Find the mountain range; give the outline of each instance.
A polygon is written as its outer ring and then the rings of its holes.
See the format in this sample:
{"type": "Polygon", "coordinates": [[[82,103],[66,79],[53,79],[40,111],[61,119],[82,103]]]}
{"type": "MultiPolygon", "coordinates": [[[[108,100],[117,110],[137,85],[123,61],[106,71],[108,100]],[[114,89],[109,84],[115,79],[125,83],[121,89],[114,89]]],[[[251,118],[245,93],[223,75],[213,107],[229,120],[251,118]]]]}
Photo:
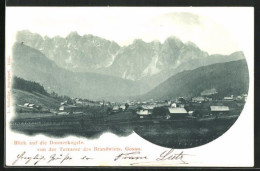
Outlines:
{"type": "Polygon", "coordinates": [[[159,85],[155,88],[147,93],[138,98],[144,100],[152,99],[156,100],[175,99],[178,97],[183,97],[190,98],[200,96],[201,92],[211,89],[216,89],[218,98],[221,98],[232,95],[237,96],[243,94],[247,94],[249,85],[249,77],[247,64],[245,59],[241,60],[223,63],[219,63],[201,67],[193,70],[185,71],[179,73],[171,77],[164,82],[159,85]]]}
{"type": "Polygon", "coordinates": [[[13,63],[14,73],[21,78],[39,82],[49,91],[55,91],[60,94],[94,99],[118,99],[132,96],[136,97],[145,94],[164,83],[168,79],[179,73],[205,66],[218,63],[222,63],[244,59],[244,52],[235,52],[230,55],[218,55],[220,54],[211,55],[199,49],[194,43],[190,42],[184,43],[175,37],[170,37],[162,43],[155,41],[147,43],[140,39],[135,40],[131,45],[121,47],[117,43],[92,35],[85,35],[81,36],[76,32],[72,32],[65,38],[58,36],[52,38],[27,31],[21,31],[17,33],[16,42],[13,47],[13,63]]]}
{"type": "MultiPolygon", "coordinates": [[[[42,37],[41,35],[24,30],[25,31],[19,31],[16,36],[17,42],[21,42],[41,52],[60,67],[75,72],[91,72],[114,76],[135,81],[139,80],[148,79],[152,76],[158,75],[163,78],[162,81],[163,81],[172,75],[184,70],[194,69],[201,66],[205,66],[214,63],[233,61],[244,58],[244,54],[240,51],[230,55],[209,55],[207,52],[203,51],[192,42],[183,43],[182,41],[175,37],[170,37],[162,43],[155,41],[147,43],[140,39],[136,39],[131,45],[121,47],[117,43],[92,35],[85,35],[81,36],[76,32],[72,32],[65,37],[56,36],[52,38],[46,36],[42,37]]],[[[151,85],[152,88],[157,85],[151,85]]]]}
{"type": "Polygon", "coordinates": [[[43,85],[48,92],[54,91],[61,95],[67,95],[73,97],[78,97],[94,99],[106,99],[109,97],[113,96],[117,97],[122,96],[135,95],[140,94],[137,92],[143,92],[142,87],[146,87],[139,84],[133,81],[111,76],[93,73],[79,72],[73,72],[60,67],[56,65],[56,63],[47,58],[44,54],[26,45],[20,43],[16,43],[13,47],[13,60],[12,64],[13,72],[17,76],[27,80],[35,81],[43,85]]]}

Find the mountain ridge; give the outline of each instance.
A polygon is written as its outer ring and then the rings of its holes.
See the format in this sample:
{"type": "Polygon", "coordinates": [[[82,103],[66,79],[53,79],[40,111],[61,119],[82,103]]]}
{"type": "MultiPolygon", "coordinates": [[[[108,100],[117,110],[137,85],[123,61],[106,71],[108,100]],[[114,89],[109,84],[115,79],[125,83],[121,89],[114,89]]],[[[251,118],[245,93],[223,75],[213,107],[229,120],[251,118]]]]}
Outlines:
{"type": "Polygon", "coordinates": [[[16,43],[13,47],[13,54],[12,67],[16,76],[27,80],[39,82],[41,84],[50,92],[54,91],[61,95],[67,95],[73,97],[82,97],[96,100],[97,99],[107,99],[107,97],[116,96],[123,96],[128,93],[134,95],[144,91],[146,85],[138,85],[134,82],[130,80],[126,80],[121,78],[95,73],[86,73],[88,72],[77,73],[61,68],[39,51],[35,49],[21,43],[16,43]]]}
{"type": "Polygon", "coordinates": [[[24,79],[38,82],[45,87],[48,92],[54,91],[61,95],[67,95],[71,97],[79,97],[97,100],[123,100],[137,98],[141,97],[145,99],[153,98],[162,99],[168,98],[182,94],[184,88],[187,97],[188,96],[187,92],[191,91],[191,95],[197,95],[199,91],[212,88],[212,86],[206,86],[202,85],[200,89],[195,86],[198,84],[205,83],[205,85],[212,84],[220,85],[218,87],[214,87],[220,92],[218,88],[226,90],[228,88],[223,88],[223,85],[229,87],[229,91],[225,91],[226,94],[238,89],[241,93],[246,92],[248,85],[248,71],[246,61],[245,59],[222,63],[217,63],[200,67],[193,69],[183,67],[183,71],[177,73],[172,76],[165,77],[165,80],[154,78],[154,80],[158,85],[152,88],[151,80],[145,81],[146,80],[134,81],[128,80],[113,76],[98,74],[99,73],[76,72],[70,71],[59,67],[55,62],[50,60],[41,52],[22,43],[16,43],[13,47],[13,56],[12,65],[15,75],[24,79]],[[175,84],[169,83],[172,79],[174,80],[175,84]],[[195,85],[192,87],[186,86],[188,85],[195,85]],[[174,89],[169,89],[169,87],[174,87],[174,89]],[[157,88],[162,86],[164,88],[157,88]],[[242,88],[243,92],[240,91],[242,88]],[[210,78],[212,77],[216,80],[210,78]],[[177,80],[173,78],[178,78],[177,80]]]}
{"type": "Polygon", "coordinates": [[[249,76],[247,64],[245,59],[240,60],[222,63],[218,63],[210,65],[197,68],[193,70],[187,70],[170,77],[165,81],[157,86],[153,89],[144,95],[137,97],[144,100],[153,99],[159,100],[174,99],[178,97],[184,97],[189,98],[201,95],[200,94],[203,90],[215,88],[217,91],[219,96],[222,98],[225,96],[247,94],[248,90],[249,82],[249,76]]]}
{"type": "MultiPolygon", "coordinates": [[[[229,58],[229,61],[238,59],[236,56],[224,55],[210,55],[206,52],[201,50],[197,45],[191,42],[183,43],[181,40],[174,36],[170,36],[163,42],[156,41],[146,42],[141,39],[135,39],[132,44],[122,47],[115,42],[95,36],[89,34],[80,36],[77,32],[72,32],[65,37],[57,36],[50,38],[47,36],[42,37],[39,34],[24,30],[17,33],[17,41],[25,44],[40,51],[56,63],[60,67],[75,72],[90,72],[114,76],[135,81],[149,78],[158,75],[175,70],[171,75],[173,75],[183,70],[180,66],[185,65],[186,69],[194,69],[193,65],[194,61],[192,60],[198,60],[195,65],[197,67],[207,65],[212,63],[212,61],[223,62],[228,62],[224,57],[229,58]]],[[[240,55],[239,59],[245,58],[244,55],[240,55]]],[[[168,77],[168,73],[162,77],[168,77]]]]}

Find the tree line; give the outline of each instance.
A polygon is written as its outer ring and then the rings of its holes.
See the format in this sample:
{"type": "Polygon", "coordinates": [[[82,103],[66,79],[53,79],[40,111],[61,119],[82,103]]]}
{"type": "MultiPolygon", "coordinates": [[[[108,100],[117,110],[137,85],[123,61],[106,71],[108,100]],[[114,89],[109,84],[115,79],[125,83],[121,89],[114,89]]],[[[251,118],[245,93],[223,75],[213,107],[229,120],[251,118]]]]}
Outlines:
{"type": "Polygon", "coordinates": [[[19,77],[15,76],[14,75],[12,82],[13,80],[12,87],[13,89],[17,89],[26,91],[31,92],[35,92],[45,95],[49,95],[47,91],[45,90],[43,86],[36,82],[32,81],[25,80],[19,77]]]}

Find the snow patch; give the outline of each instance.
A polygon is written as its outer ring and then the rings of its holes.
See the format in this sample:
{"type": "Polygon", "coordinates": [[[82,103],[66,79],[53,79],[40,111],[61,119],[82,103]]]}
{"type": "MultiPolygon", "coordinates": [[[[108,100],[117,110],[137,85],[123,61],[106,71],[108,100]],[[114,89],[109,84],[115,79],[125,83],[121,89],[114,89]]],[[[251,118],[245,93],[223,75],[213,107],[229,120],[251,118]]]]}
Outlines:
{"type": "Polygon", "coordinates": [[[105,67],[107,67],[111,66],[114,62],[115,59],[118,54],[119,51],[118,50],[115,54],[111,54],[108,50],[108,52],[111,57],[111,59],[105,67]]]}
{"type": "Polygon", "coordinates": [[[122,76],[123,79],[126,79],[126,75],[127,71],[125,71],[122,76]]]}

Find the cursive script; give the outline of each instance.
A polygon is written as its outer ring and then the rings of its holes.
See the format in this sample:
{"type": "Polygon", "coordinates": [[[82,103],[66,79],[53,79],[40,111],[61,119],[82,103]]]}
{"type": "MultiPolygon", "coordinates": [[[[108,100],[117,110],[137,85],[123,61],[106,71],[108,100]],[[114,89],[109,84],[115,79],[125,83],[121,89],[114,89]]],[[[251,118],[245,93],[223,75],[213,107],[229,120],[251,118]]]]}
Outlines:
{"type": "Polygon", "coordinates": [[[140,156],[140,152],[138,151],[136,152],[126,153],[122,153],[115,157],[114,160],[115,161],[120,160],[118,159],[122,159],[124,160],[126,159],[131,160],[135,160],[148,159],[147,156],[140,156]]]}
{"type": "MultiPolygon", "coordinates": [[[[163,161],[175,161],[174,164],[188,164],[188,162],[184,161],[184,156],[188,155],[189,154],[184,154],[184,152],[182,151],[179,153],[174,153],[174,149],[169,149],[171,150],[167,150],[161,153],[159,157],[156,157],[155,161],[141,162],[132,163],[129,165],[150,165],[150,166],[154,164],[157,165],[158,165],[158,162],[163,161]]],[[[169,163],[159,163],[159,165],[169,165],[169,163]]]]}
{"type": "Polygon", "coordinates": [[[45,157],[41,155],[37,154],[34,156],[26,156],[26,152],[25,151],[23,152],[22,153],[17,155],[17,159],[16,157],[15,161],[11,164],[14,165],[19,161],[24,161],[25,163],[26,164],[30,164],[28,163],[33,162],[33,165],[35,165],[39,163],[40,161],[45,160],[45,157]]]}
{"type": "Polygon", "coordinates": [[[165,151],[159,155],[161,156],[156,159],[158,161],[172,160],[181,161],[182,164],[188,164],[188,163],[184,161],[184,156],[188,154],[184,154],[184,152],[182,151],[179,153],[174,153],[174,149],[169,149],[171,150],[165,151]]]}
{"type": "Polygon", "coordinates": [[[90,160],[94,158],[90,158],[86,156],[84,156],[79,159],[84,160],[90,160]]]}
{"type": "Polygon", "coordinates": [[[68,153],[66,156],[61,155],[63,154],[57,155],[58,154],[54,154],[50,156],[50,160],[46,163],[49,163],[53,161],[60,161],[60,165],[61,164],[65,161],[67,160],[71,160],[72,159],[69,155],[68,153]]]}
{"type": "MultiPolygon", "coordinates": [[[[114,157],[114,161],[125,160],[135,161],[134,162],[129,164],[131,165],[150,164],[156,164],[164,165],[164,164],[168,165],[168,163],[166,162],[162,162],[161,164],[161,161],[176,161],[172,163],[179,164],[187,164],[189,163],[185,160],[185,156],[189,154],[185,154],[182,150],[181,152],[177,152],[173,149],[168,149],[170,150],[163,151],[159,156],[155,156],[155,158],[151,159],[148,160],[148,156],[143,154],[142,155],[140,151],[131,152],[127,153],[121,153],[117,155],[114,157]]],[[[66,161],[72,160],[72,158],[69,153],[65,155],[63,154],[53,154],[47,157],[43,155],[38,154],[34,155],[29,155],[24,151],[16,156],[16,158],[13,162],[12,165],[14,165],[20,162],[21,164],[21,162],[27,165],[36,165],[43,161],[46,163],[58,162],[60,164],[64,163],[66,161]]],[[[81,160],[94,160],[85,154],[82,158],[82,156],[77,159],[81,160]]]]}

